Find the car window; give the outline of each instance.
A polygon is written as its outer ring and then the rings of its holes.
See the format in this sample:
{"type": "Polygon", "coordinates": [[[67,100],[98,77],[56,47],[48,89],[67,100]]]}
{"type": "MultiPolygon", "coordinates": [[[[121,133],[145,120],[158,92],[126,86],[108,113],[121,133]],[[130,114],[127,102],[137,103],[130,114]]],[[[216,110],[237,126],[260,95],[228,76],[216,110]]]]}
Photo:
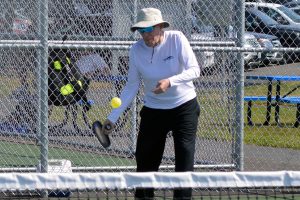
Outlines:
{"type": "Polygon", "coordinates": [[[259,26],[260,28],[260,25],[261,21],[254,15],[250,13],[249,14],[246,10],[245,15],[245,24],[246,28],[248,31],[252,31],[258,28],[259,26]]]}
{"type": "Polygon", "coordinates": [[[245,27],[247,30],[250,26],[251,28],[252,23],[254,19],[253,20],[253,16],[252,16],[247,12],[245,12],[245,27]]]}
{"type": "Polygon", "coordinates": [[[293,21],[297,23],[300,23],[300,15],[299,15],[292,10],[284,6],[281,6],[277,8],[281,11],[293,21]]]}
{"type": "Polygon", "coordinates": [[[252,8],[251,9],[247,9],[248,12],[256,16],[260,21],[269,26],[277,25],[279,24],[278,22],[274,20],[266,14],[264,12],[257,10],[259,9],[252,8]]]}
{"type": "Polygon", "coordinates": [[[254,23],[255,23],[255,16],[247,12],[245,14],[245,19],[249,24],[250,25],[254,23]]]}
{"type": "Polygon", "coordinates": [[[288,25],[289,23],[279,12],[274,9],[266,7],[258,7],[259,10],[265,13],[270,17],[281,24],[283,24],[288,25]]]}
{"type": "Polygon", "coordinates": [[[278,12],[274,10],[267,7],[259,7],[258,9],[262,11],[272,18],[272,19],[276,20],[277,18],[281,16],[278,12]]]}

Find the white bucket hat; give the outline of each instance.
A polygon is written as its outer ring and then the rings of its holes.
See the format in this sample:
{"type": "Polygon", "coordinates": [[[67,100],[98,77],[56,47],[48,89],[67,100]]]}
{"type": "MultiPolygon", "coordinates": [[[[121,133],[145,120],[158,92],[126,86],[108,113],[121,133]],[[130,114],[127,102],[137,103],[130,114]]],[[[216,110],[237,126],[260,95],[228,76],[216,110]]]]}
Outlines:
{"type": "Polygon", "coordinates": [[[170,26],[169,22],[163,20],[162,16],[161,11],[155,8],[144,8],[140,10],[137,15],[137,23],[135,24],[130,28],[132,32],[133,32],[139,28],[144,28],[157,25],[159,24],[163,24],[165,28],[170,26]]]}

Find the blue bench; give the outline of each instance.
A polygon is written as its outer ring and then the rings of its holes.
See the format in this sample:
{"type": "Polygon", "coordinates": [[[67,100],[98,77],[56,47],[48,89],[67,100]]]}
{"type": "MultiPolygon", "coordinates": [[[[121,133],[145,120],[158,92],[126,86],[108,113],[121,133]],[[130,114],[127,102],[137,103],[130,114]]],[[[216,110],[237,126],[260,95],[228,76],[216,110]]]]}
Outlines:
{"type": "MultiPolygon", "coordinates": [[[[252,120],[252,102],[255,101],[267,101],[267,97],[265,96],[244,96],[244,101],[248,102],[247,113],[247,124],[251,126],[255,125],[254,124],[252,120]]],[[[275,97],[272,97],[272,100],[275,100],[275,97]]]]}
{"type": "MultiPolygon", "coordinates": [[[[245,96],[244,99],[244,101],[248,102],[247,113],[247,124],[251,126],[253,125],[252,118],[252,102],[257,101],[267,101],[267,97],[265,96],[245,96]]],[[[279,101],[280,102],[291,104],[295,104],[297,105],[296,118],[296,122],[294,123],[294,127],[299,127],[300,121],[300,97],[296,96],[285,96],[287,97],[280,98],[279,101]]],[[[271,101],[275,101],[277,97],[273,97],[272,96],[271,101]]]]}

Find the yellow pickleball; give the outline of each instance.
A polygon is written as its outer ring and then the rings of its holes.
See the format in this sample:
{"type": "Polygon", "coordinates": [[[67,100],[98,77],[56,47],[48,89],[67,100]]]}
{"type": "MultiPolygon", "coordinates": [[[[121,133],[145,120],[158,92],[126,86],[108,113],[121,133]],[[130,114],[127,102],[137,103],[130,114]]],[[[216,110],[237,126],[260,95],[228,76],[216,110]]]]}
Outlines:
{"type": "Polygon", "coordinates": [[[71,94],[73,92],[74,92],[73,86],[70,84],[68,84],[60,88],[60,90],[61,94],[65,96],[71,94]]]}
{"type": "Polygon", "coordinates": [[[117,108],[121,106],[122,102],[120,98],[116,97],[112,98],[110,103],[111,103],[112,108],[117,108]]]}
{"type": "Polygon", "coordinates": [[[58,71],[60,71],[62,68],[61,62],[59,61],[54,61],[54,69],[58,71]]]}

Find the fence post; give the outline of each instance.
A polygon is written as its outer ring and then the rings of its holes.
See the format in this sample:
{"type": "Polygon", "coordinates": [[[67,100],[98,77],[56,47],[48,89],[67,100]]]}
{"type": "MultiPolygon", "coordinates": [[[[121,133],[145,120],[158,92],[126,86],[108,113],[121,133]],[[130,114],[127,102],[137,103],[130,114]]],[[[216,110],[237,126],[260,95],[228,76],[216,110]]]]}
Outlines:
{"type": "MultiPolygon", "coordinates": [[[[235,139],[234,156],[233,154],[234,161],[237,170],[242,171],[244,167],[244,148],[243,143],[244,135],[243,130],[244,132],[244,114],[243,116],[244,110],[243,102],[244,90],[244,65],[243,52],[237,52],[237,71],[236,73],[237,79],[235,95],[236,101],[236,106],[235,127],[235,131],[236,135],[235,139]]],[[[245,11],[244,4],[244,0],[236,0],[235,8],[236,12],[235,26],[237,30],[237,47],[243,47],[244,25],[245,11]]]]}
{"type": "Polygon", "coordinates": [[[48,0],[41,0],[39,6],[39,19],[38,28],[39,30],[38,35],[40,42],[41,47],[38,50],[38,64],[39,68],[37,81],[38,80],[39,95],[38,112],[38,129],[37,134],[39,135],[38,139],[40,143],[40,149],[41,153],[40,157],[41,163],[41,172],[47,172],[48,164],[48,0]]]}

